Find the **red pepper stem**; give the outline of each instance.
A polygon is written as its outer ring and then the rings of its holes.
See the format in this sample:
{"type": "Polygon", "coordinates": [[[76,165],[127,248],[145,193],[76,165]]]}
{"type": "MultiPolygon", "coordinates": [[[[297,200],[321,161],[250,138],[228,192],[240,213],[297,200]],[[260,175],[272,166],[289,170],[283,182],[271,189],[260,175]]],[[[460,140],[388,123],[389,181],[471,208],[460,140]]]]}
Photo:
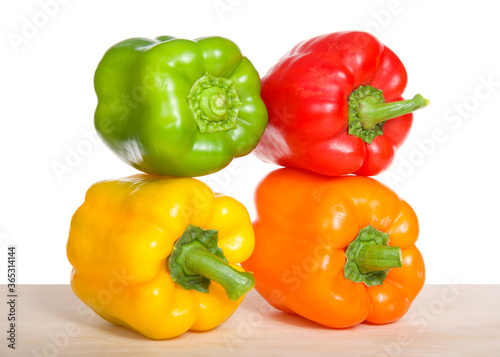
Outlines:
{"type": "Polygon", "coordinates": [[[431,101],[418,94],[411,99],[394,102],[384,103],[380,103],[369,96],[358,100],[359,108],[358,116],[360,117],[363,129],[372,129],[379,123],[410,113],[418,109],[426,107],[431,101]]]}

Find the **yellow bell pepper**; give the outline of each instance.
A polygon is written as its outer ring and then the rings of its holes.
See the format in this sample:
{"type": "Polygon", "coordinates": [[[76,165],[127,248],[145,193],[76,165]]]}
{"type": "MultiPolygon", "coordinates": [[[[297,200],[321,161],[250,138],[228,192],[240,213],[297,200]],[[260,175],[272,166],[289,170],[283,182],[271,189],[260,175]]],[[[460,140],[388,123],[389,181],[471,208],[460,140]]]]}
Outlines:
{"type": "Polygon", "coordinates": [[[252,274],[244,271],[238,264],[250,257],[254,247],[254,234],[250,218],[244,206],[232,198],[214,193],[204,183],[192,178],[175,178],[141,175],[136,175],[128,178],[98,182],[89,189],[84,202],[75,213],[72,219],[67,246],[67,256],[72,266],[71,285],[74,293],[100,316],[111,323],[123,325],[152,339],[165,339],[175,337],[189,330],[202,331],[212,329],[227,320],[238,307],[246,293],[253,288],[255,282],[252,274]]]}

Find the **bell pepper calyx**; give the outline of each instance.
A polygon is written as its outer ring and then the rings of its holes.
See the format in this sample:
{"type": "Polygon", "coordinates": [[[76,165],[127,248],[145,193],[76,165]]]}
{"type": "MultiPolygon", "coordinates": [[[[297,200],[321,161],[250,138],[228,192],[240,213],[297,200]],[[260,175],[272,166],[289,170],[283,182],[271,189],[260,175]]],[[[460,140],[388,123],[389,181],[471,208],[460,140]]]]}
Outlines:
{"type": "Polygon", "coordinates": [[[207,73],[194,83],[188,96],[187,100],[199,129],[201,133],[209,132],[225,131],[237,128],[236,121],[242,103],[239,98],[234,83],[229,79],[221,77],[216,77],[207,73]]]}
{"type": "Polygon", "coordinates": [[[221,248],[218,247],[218,230],[205,230],[199,227],[189,224],[181,237],[175,243],[171,254],[168,260],[169,270],[173,281],[187,290],[195,290],[204,293],[208,293],[210,284],[212,280],[218,283],[224,288],[229,299],[235,301],[252,289],[255,284],[255,280],[252,274],[248,272],[241,272],[230,266],[227,261],[221,248]]]}
{"type": "Polygon", "coordinates": [[[354,90],[349,97],[348,102],[348,116],[349,134],[359,137],[369,145],[375,137],[383,134],[383,126],[387,120],[393,119],[412,112],[418,109],[426,107],[431,101],[418,94],[411,99],[387,103],[385,101],[383,93],[380,89],[368,85],[366,86],[361,86],[354,90]]]}
{"type": "Polygon", "coordinates": [[[401,247],[393,247],[388,245],[389,237],[387,233],[382,232],[370,225],[360,230],[357,237],[349,244],[345,253],[347,261],[344,267],[344,277],[356,283],[362,282],[369,286],[382,285],[390,269],[402,266],[401,247]]]}

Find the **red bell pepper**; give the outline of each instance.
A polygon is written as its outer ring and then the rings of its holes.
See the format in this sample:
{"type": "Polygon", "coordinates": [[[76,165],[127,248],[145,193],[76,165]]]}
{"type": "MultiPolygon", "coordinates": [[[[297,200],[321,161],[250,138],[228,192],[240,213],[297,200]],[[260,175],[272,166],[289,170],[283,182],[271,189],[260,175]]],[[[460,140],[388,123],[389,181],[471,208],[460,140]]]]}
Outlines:
{"type": "Polygon", "coordinates": [[[363,32],[341,32],[319,36],[299,43],[275,64],[262,80],[262,97],[268,109],[269,115],[268,127],[254,153],[262,160],[284,166],[300,168],[326,175],[338,176],[352,173],[368,176],[375,175],[386,169],[392,161],[396,150],[405,140],[411,127],[413,118],[411,112],[428,105],[429,101],[418,94],[413,99],[403,101],[401,95],[407,84],[407,73],[400,59],[388,48],[371,35],[363,32]]]}

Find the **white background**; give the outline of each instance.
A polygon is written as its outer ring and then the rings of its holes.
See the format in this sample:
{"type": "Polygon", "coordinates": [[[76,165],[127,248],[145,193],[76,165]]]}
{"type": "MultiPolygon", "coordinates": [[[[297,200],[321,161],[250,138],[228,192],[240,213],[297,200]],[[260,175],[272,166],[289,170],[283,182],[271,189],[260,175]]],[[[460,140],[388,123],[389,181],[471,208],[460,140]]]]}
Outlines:
{"type": "MultiPolygon", "coordinates": [[[[413,206],[420,219],[421,232],[418,244],[426,262],[428,283],[500,283],[496,262],[500,248],[498,175],[500,120],[498,105],[500,98],[500,58],[498,9],[493,1],[410,1],[388,0],[351,1],[266,1],[262,0],[130,1],[23,0],[2,2],[0,6],[1,45],[0,214],[0,283],[6,283],[7,245],[17,244],[19,283],[69,283],[70,266],[66,259],[65,247],[71,216],[83,200],[86,191],[95,181],[132,175],[137,172],[119,160],[98,140],[93,128],[93,114],[96,104],[92,81],[95,68],[108,47],[126,38],[171,35],[190,39],[211,35],[220,35],[234,40],[262,75],[294,44],[309,37],[332,32],[357,29],[371,32],[396,53],[406,66],[409,80],[405,96],[411,97],[418,92],[433,101],[429,107],[416,113],[413,128],[390,170],[377,178],[390,186],[413,206]],[[53,167],[65,165],[68,171],[57,174],[53,167]]],[[[249,156],[235,161],[231,167],[202,179],[215,190],[223,191],[244,203],[254,218],[253,192],[260,179],[274,167],[249,156]]]]}

